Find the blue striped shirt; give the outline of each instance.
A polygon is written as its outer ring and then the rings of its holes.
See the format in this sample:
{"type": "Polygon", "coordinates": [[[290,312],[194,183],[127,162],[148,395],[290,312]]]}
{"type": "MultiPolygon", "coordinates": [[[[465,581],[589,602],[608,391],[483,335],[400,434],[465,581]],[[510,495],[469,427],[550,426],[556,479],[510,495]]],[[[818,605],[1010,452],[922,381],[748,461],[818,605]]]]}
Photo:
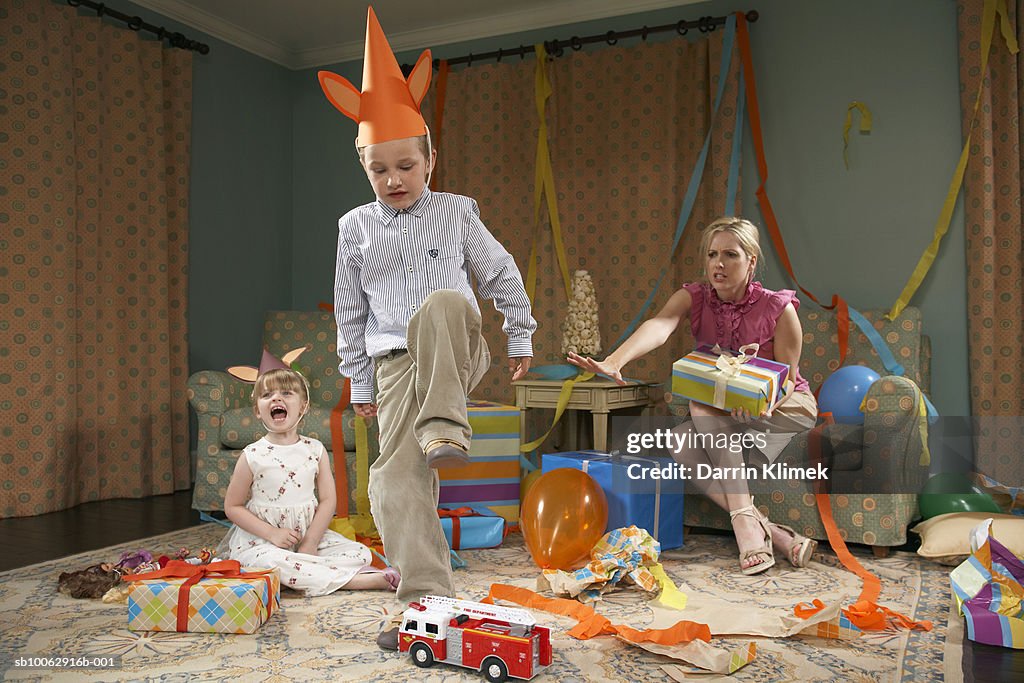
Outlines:
{"type": "Polygon", "coordinates": [[[471,272],[481,297],[494,300],[495,308],[504,315],[509,357],[533,356],[531,336],[537,327],[520,273],[512,257],[481,222],[477,203],[469,197],[427,190],[409,209],[397,210],[378,200],[354,209],[340,218],[334,307],[338,330],[339,372],[351,379],[352,403],[373,402],[374,358],[407,346],[408,323],[429,294],[440,289],[458,290],[480,312],[469,278],[471,272]]]}

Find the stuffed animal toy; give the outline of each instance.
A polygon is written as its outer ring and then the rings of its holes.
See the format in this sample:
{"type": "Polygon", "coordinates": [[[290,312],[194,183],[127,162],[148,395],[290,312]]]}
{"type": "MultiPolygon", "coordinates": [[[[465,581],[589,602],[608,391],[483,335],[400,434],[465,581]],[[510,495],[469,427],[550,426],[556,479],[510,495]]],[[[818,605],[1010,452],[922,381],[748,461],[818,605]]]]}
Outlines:
{"type": "Polygon", "coordinates": [[[62,572],[58,578],[58,591],[71,597],[80,599],[85,598],[95,599],[100,598],[109,590],[120,583],[122,574],[115,566],[109,563],[101,563],[82,570],[71,572],[62,572]]]}

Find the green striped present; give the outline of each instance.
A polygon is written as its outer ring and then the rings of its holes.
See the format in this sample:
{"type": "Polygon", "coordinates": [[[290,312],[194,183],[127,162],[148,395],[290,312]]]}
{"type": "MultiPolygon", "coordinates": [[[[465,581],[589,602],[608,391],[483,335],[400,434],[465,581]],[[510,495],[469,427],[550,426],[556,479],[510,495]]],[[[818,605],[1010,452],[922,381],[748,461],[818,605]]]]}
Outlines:
{"type": "Polygon", "coordinates": [[[784,393],[785,382],[789,372],[789,366],[783,363],[725,351],[720,353],[710,346],[702,345],[673,364],[672,393],[680,397],[729,411],[741,407],[756,416],[774,404],[784,393]]]}

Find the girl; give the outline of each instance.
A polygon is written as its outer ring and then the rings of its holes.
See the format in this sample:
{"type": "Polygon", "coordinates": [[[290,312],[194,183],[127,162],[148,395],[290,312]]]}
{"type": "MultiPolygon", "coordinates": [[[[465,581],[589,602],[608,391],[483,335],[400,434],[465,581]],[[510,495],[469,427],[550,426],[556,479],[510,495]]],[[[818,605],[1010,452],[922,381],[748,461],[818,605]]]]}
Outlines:
{"type": "Polygon", "coordinates": [[[397,589],[399,574],[391,568],[381,571],[371,567],[371,554],[368,548],[328,529],[335,512],[336,501],[335,486],[324,446],[319,441],[298,435],[298,423],[309,409],[309,390],[304,377],[292,369],[274,369],[261,374],[256,380],[253,395],[255,412],[266,428],[267,435],[244,449],[236,464],[225,497],[225,514],[235,525],[216,549],[219,556],[237,560],[244,566],[280,569],[282,586],[305,592],[307,596],[325,595],[339,589],[397,589]]]}

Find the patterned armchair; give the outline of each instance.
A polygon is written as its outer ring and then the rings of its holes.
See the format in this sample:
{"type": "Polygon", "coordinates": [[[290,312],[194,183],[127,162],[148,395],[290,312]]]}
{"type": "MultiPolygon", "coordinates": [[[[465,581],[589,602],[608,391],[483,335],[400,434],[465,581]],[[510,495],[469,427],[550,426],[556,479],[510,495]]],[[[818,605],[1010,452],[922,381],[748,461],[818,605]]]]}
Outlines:
{"type": "MultiPolygon", "coordinates": [[[[197,470],[193,496],[193,508],[201,511],[222,510],[226,488],[238,456],[243,448],[266,434],[262,424],[254,414],[251,397],[252,385],[244,383],[222,371],[199,371],[188,379],[188,397],[198,416],[197,470]]],[[[337,332],[333,314],[321,312],[287,311],[268,311],[265,318],[263,344],[270,352],[279,357],[289,350],[308,344],[312,347],[300,356],[297,362],[311,386],[310,409],[300,425],[300,433],[320,440],[330,453],[332,445],[329,415],[341,396],[345,380],[338,372],[336,346],[337,332]]],[[[355,448],[354,413],[350,407],[344,411],[343,429],[350,494],[349,508],[355,510],[354,492],[356,459],[355,448]]],[[[369,462],[373,462],[378,454],[376,424],[374,420],[369,422],[369,462]]]]}
{"type": "MultiPolygon", "coordinates": [[[[831,471],[831,507],[839,532],[845,541],[870,545],[880,557],[888,553],[888,548],[906,543],[906,529],[918,513],[916,493],[927,478],[928,466],[920,462],[922,451],[918,395],[909,377],[927,394],[930,386],[931,347],[929,338],[921,333],[921,313],[916,307],[907,307],[896,321],[884,320],[885,311],[864,311],[865,316],[875,327],[906,371],[904,376],[888,376],[867,338],[851,323],[847,364],[866,364],[882,376],[867,392],[864,425],[833,424],[825,427],[821,441],[822,458],[831,471]]],[[[759,481],[751,486],[756,505],[773,520],[790,526],[802,534],[820,540],[828,540],[814,498],[814,481],[791,480],[759,481]]],[[[838,367],[837,328],[834,314],[804,306],[799,311],[803,332],[801,373],[815,389],[838,367]]],[[[688,526],[731,529],[728,515],[702,495],[687,495],[685,522],[688,526]]],[[[808,432],[796,435],[780,456],[778,461],[796,467],[809,466],[808,432]]],[[[673,414],[685,416],[688,406],[677,398],[668,405],[673,414]]]]}

